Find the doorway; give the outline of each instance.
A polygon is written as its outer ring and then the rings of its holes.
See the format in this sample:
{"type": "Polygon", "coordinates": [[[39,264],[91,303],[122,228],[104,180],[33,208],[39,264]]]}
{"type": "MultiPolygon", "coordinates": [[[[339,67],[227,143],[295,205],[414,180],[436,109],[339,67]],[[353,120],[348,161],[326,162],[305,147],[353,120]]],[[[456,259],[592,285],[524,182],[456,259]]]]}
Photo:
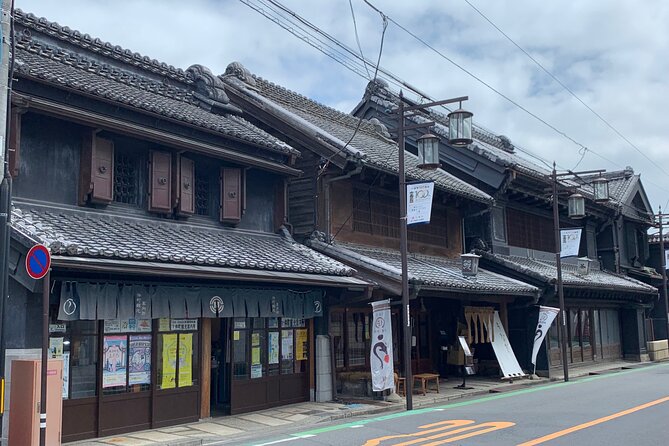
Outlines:
{"type": "Polygon", "coordinates": [[[229,326],[228,319],[219,318],[210,320],[212,324],[211,347],[210,403],[211,417],[226,415],[230,415],[230,359],[229,336],[229,326]]]}

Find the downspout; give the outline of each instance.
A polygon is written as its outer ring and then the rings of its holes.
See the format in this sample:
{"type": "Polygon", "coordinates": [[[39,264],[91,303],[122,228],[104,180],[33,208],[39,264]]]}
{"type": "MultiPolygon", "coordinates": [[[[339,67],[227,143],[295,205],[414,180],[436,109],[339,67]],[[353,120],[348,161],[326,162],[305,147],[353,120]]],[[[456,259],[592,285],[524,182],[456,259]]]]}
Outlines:
{"type": "Polygon", "coordinates": [[[618,221],[622,214],[619,208],[613,221],[613,236],[614,250],[615,272],[619,274],[621,270],[620,259],[620,251],[619,240],[618,225],[618,221]]]}
{"type": "Polygon", "coordinates": [[[352,176],[360,174],[362,171],[363,167],[361,163],[358,163],[358,166],[354,169],[343,175],[337,177],[327,178],[323,180],[324,193],[325,203],[324,202],[325,210],[325,225],[326,243],[330,244],[332,240],[331,239],[331,217],[330,194],[330,184],[334,182],[343,180],[351,178],[352,176]]]}

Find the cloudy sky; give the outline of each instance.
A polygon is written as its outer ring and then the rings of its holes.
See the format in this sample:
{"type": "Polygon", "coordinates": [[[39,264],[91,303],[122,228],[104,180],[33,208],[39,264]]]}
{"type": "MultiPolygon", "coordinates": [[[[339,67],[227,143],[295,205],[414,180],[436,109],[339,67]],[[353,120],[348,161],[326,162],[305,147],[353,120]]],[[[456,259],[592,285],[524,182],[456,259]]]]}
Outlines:
{"type": "MultiPolygon", "coordinates": [[[[654,208],[669,204],[669,118],[666,111],[669,98],[669,4],[666,0],[521,1],[441,0],[400,1],[368,0],[392,20],[386,29],[380,66],[435,99],[469,95],[467,108],[474,113],[475,122],[496,133],[507,135],[515,145],[565,168],[618,170],[630,165],[641,175],[654,208]],[[509,41],[473,8],[472,4],[627,139],[627,143],[509,41]],[[582,147],[531,116],[453,64],[446,57],[588,149],[581,161],[582,147]],[[392,22],[396,22],[434,48],[430,49],[392,22]]],[[[360,99],[368,80],[342,66],[252,9],[248,3],[269,11],[267,0],[188,0],[78,1],[16,0],[16,7],[183,69],[195,63],[206,65],[215,73],[222,73],[230,62],[239,61],[255,74],[348,113],[360,99]]],[[[382,32],[382,17],[362,0],[282,0],[281,3],[351,48],[358,49],[351,10],[351,3],[355,14],[360,44],[365,57],[377,61],[382,32]]]]}

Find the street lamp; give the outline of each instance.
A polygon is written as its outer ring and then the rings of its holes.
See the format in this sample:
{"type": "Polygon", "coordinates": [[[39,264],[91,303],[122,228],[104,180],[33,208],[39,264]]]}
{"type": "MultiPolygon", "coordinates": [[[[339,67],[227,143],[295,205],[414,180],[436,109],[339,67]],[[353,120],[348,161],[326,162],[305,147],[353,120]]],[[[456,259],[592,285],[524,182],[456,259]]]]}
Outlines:
{"type": "Polygon", "coordinates": [[[609,200],[609,181],[601,176],[596,178],[592,181],[592,185],[594,193],[594,198],[596,202],[605,202],[609,200]]]}
{"type": "MultiPolygon", "coordinates": [[[[413,129],[425,128],[433,126],[435,122],[426,122],[405,126],[406,112],[416,112],[440,105],[459,102],[469,100],[467,96],[416,105],[405,106],[405,98],[400,90],[398,116],[399,176],[400,214],[400,245],[401,263],[403,335],[402,339],[406,388],[406,410],[413,410],[412,397],[412,391],[413,383],[411,367],[411,335],[409,289],[408,282],[407,206],[405,167],[405,131],[413,129]]],[[[449,114],[449,143],[460,145],[471,143],[471,120],[473,113],[460,109],[449,114]]],[[[439,165],[439,158],[438,153],[439,139],[434,135],[428,134],[418,139],[419,168],[430,170],[436,169],[439,165]]]]}
{"type": "MultiPolygon", "coordinates": [[[[561,343],[561,352],[563,368],[564,382],[569,381],[569,375],[566,344],[567,340],[567,334],[566,329],[567,319],[564,298],[564,294],[562,276],[561,253],[561,240],[559,224],[558,189],[558,178],[568,176],[578,177],[580,175],[597,173],[601,174],[604,170],[587,171],[577,172],[557,173],[556,168],[556,164],[554,161],[552,173],[550,178],[552,183],[552,199],[555,248],[555,253],[557,276],[557,289],[559,305],[561,317],[559,322],[561,343]]],[[[568,199],[568,214],[570,218],[585,218],[585,197],[579,193],[572,193],[568,199]]],[[[585,269],[589,271],[589,265],[585,265],[585,269]]],[[[604,197],[600,197],[601,202],[604,197]]],[[[608,194],[605,199],[608,200],[608,194]]],[[[606,190],[608,193],[608,185],[606,190]]]]}

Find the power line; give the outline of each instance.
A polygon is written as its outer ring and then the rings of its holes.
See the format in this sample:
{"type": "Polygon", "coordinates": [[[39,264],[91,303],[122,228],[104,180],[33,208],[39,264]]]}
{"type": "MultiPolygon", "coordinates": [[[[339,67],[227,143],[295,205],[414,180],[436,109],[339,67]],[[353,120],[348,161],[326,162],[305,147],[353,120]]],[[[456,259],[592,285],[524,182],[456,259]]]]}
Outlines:
{"type": "Polygon", "coordinates": [[[510,42],[523,53],[543,71],[594,115],[622,139],[667,176],[669,176],[668,172],[662,168],[660,164],[656,163],[617,129],[603,117],[586,103],[572,90],[551,72],[547,69],[527,51],[518,44],[481,11],[468,0],[463,0],[492,26],[498,31],[510,42]]]}
{"type": "MultiPolygon", "coordinates": [[[[353,6],[352,0],[349,0],[349,4],[352,17],[356,41],[360,54],[361,58],[364,60],[365,59],[359,37],[356,18],[353,6]]],[[[365,69],[367,72],[368,77],[371,81],[371,75],[367,66],[365,63],[365,69]]],[[[378,70],[378,63],[377,68],[378,70]]]]}

